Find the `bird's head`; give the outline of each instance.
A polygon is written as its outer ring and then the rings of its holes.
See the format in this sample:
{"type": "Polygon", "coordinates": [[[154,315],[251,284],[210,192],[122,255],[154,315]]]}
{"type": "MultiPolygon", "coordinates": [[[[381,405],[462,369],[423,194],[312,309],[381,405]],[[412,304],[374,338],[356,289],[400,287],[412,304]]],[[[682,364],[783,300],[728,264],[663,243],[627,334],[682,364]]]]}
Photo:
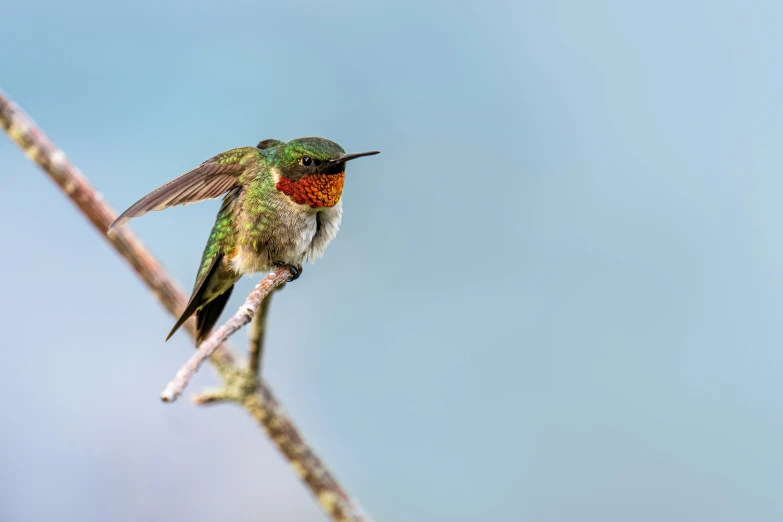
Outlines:
{"type": "Polygon", "coordinates": [[[378,151],[346,154],[343,148],[335,142],[319,137],[307,137],[295,139],[280,145],[276,149],[270,156],[269,161],[275,175],[277,188],[293,199],[296,203],[308,205],[312,208],[331,207],[339,202],[343,187],[346,162],[360,157],[378,154],[378,151]]]}

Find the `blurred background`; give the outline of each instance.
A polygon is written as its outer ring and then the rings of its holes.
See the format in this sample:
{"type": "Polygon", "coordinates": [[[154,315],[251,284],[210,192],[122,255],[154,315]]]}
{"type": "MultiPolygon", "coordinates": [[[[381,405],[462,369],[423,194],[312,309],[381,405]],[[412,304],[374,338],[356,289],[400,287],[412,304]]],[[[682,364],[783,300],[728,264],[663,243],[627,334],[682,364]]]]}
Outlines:
{"type": "MultiPolygon", "coordinates": [[[[273,300],[264,374],[318,453],[377,521],[783,521],[783,321],[783,126],[781,2],[342,2],[141,2],[112,5],[101,2],[3,2],[0,86],[30,114],[120,212],[144,194],[221,151],[267,139],[319,135],[337,141],[348,151],[379,149],[383,154],[351,163],[346,180],[343,228],[322,259],[273,300]]],[[[0,521],[325,520],[323,513],[267,438],[242,410],[228,406],[200,409],[184,401],[165,407],[157,394],[193,349],[184,332],[163,343],[173,321],[49,180],[4,136],[0,140],[0,270],[4,274],[0,314],[3,374],[0,384],[0,521]]],[[[143,216],[131,225],[186,290],[190,290],[219,200],[143,216]]],[[[242,280],[226,310],[235,310],[259,277],[242,280]]],[[[205,367],[188,392],[217,383],[215,373],[205,367]]],[[[244,351],[245,331],[233,343],[244,351]]]]}

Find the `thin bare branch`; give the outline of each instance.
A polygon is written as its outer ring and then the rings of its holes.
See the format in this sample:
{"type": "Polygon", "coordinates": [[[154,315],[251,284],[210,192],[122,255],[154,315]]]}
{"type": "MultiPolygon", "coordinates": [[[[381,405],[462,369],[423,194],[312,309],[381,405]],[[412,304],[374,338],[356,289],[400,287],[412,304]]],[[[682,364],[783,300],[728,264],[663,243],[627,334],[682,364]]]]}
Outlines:
{"type": "Polygon", "coordinates": [[[216,348],[243,326],[252,320],[261,302],[276,288],[291,280],[294,276],[289,267],[277,267],[267,276],[261,280],[235,314],[224,324],[219,328],[211,333],[201,344],[196,351],[177,373],[173,380],[168,384],[161,394],[161,399],[165,402],[171,402],[177,399],[203,362],[212,355],[216,348]]]}
{"type": "MultiPolygon", "coordinates": [[[[63,152],[53,144],[25,113],[0,90],[0,125],[14,142],[59,186],[104,238],[130,265],[159,301],[174,317],[178,317],[184,309],[187,300],[160,264],[136,237],[127,226],[107,237],[105,230],[117,215],[89,183],[80,170],[70,163],[63,152]]],[[[268,386],[249,372],[236,366],[234,357],[225,345],[220,345],[210,359],[225,383],[225,389],[208,392],[199,403],[208,403],[230,400],[242,404],[262,426],[289,461],[327,513],[336,521],[371,521],[358,504],[338,483],[323,463],[307,444],[268,386]]],[[[185,326],[195,339],[195,321],[188,321],[185,326]]]]}
{"type": "MultiPolygon", "coordinates": [[[[269,309],[272,298],[275,292],[271,292],[261,303],[255,314],[249,330],[248,341],[249,339],[248,356],[248,370],[256,377],[260,376],[261,372],[261,363],[263,358],[264,342],[266,330],[266,323],[269,309]]],[[[282,290],[283,286],[277,289],[282,290]]]]}

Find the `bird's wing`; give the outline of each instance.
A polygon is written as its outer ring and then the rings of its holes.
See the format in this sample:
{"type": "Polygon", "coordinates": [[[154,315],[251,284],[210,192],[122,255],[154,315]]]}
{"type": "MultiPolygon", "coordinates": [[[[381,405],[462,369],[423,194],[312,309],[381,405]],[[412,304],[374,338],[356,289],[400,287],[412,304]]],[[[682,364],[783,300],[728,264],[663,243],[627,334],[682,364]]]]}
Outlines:
{"type": "Polygon", "coordinates": [[[229,190],[239,185],[241,175],[246,168],[258,160],[258,149],[254,147],[241,147],[221,153],[206,161],[199,166],[151,192],[135,203],[120,215],[108,228],[109,232],[131,219],[142,215],[150,211],[162,210],[171,206],[187,204],[221,196],[229,190]]]}

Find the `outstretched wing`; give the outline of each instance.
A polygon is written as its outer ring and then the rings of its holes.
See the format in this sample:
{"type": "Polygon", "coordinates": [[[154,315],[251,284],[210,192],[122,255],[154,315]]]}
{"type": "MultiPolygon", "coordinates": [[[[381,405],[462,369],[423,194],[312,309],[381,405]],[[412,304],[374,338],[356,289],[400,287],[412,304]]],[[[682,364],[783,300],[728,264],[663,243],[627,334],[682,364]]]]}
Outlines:
{"type": "Polygon", "coordinates": [[[136,202],[119,216],[108,228],[108,232],[122,225],[129,220],[142,215],[150,211],[162,210],[175,205],[183,205],[208,199],[219,197],[231,189],[239,185],[241,175],[247,167],[256,162],[258,158],[258,149],[254,147],[241,147],[221,153],[206,161],[199,166],[153,191],[136,202]]]}

